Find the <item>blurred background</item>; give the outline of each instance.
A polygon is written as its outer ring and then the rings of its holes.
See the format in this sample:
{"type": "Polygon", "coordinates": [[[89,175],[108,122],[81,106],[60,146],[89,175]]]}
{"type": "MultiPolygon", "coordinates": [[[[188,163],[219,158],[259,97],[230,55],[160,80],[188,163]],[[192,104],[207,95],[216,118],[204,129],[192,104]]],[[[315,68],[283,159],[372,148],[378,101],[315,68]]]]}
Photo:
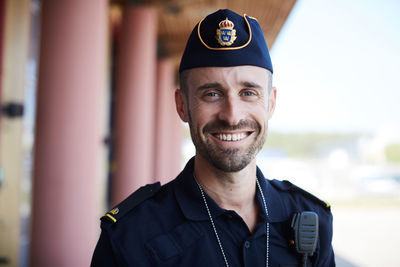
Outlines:
{"type": "Polygon", "coordinates": [[[400,266],[399,244],[400,234],[400,121],[400,80],[396,77],[400,67],[400,2],[395,0],[374,1],[255,0],[195,0],[191,1],[175,0],[72,0],[66,1],[44,0],[0,0],[0,195],[0,266],[88,266],[100,232],[99,219],[107,210],[144,184],[159,181],[166,183],[175,177],[194,152],[187,126],[181,123],[175,111],[173,95],[177,82],[177,67],[187,39],[195,24],[206,15],[220,8],[227,8],[256,17],[264,30],[274,66],[274,84],[278,90],[277,108],[270,123],[267,143],[258,158],[258,164],[267,177],[291,181],[331,203],[334,216],[334,247],[338,266],[400,266]]]}

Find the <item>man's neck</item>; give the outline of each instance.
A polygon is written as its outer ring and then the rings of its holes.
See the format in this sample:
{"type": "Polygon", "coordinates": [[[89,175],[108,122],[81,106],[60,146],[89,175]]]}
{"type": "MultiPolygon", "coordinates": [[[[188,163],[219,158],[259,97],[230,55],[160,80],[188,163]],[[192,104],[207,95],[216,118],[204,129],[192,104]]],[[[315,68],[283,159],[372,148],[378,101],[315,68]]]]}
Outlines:
{"type": "Polygon", "coordinates": [[[256,164],[254,159],[248,166],[238,172],[224,172],[216,168],[212,165],[200,155],[196,155],[194,173],[197,180],[208,195],[222,208],[236,211],[244,220],[252,232],[257,222],[258,210],[258,205],[255,199],[256,189],[256,164]]]}

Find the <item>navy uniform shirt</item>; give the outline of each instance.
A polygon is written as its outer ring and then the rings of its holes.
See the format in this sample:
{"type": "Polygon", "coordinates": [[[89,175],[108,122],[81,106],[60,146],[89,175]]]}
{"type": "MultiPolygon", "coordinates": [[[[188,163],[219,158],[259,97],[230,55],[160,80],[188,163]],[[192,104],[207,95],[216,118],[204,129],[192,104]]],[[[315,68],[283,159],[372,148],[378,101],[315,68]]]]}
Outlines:
{"type": "MultiPolygon", "coordinates": [[[[157,185],[148,186],[137,191],[110,213],[103,217],[101,225],[102,232],[94,253],[91,266],[126,266],[145,267],[152,266],[217,267],[226,266],[200,192],[193,175],[194,160],[192,158],[176,179],[156,190],[157,185]]],[[[265,214],[259,189],[256,197],[260,206],[259,221],[252,234],[243,220],[235,211],[222,209],[209,196],[205,196],[211,213],[228,262],[230,266],[244,266],[248,267],[265,266],[266,258],[266,222],[270,222],[269,266],[299,266],[301,256],[290,246],[290,240],[293,239],[290,226],[290,220],[293,213],[304,211],[315,211],[319,217],[319,238],[316,251],[313,256],[308,259],[308,266],[335,267],[333,250],[331,245],[332,237],[332,216],[330,210],[323,202],[288,182],[266,180],[258,168],[257,176],[265,196],[269,215],[265,214]]]]}

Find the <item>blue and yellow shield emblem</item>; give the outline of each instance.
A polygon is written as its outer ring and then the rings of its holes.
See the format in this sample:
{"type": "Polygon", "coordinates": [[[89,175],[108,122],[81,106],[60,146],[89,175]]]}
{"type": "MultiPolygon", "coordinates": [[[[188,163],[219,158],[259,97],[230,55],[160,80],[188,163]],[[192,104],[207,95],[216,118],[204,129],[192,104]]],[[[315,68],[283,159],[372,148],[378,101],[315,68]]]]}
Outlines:
{"type": "Polygon", "coordinates": [[[223,46],[229,46],[233,44],[237,37],[236,36],[236,30],[232,28],[234,28],[234,23],[226,18],[226,19],[220,22],[219,25],[219,29],[216,30],[216,34],[217,34],[216,38],[219,44],[223,46]]]}

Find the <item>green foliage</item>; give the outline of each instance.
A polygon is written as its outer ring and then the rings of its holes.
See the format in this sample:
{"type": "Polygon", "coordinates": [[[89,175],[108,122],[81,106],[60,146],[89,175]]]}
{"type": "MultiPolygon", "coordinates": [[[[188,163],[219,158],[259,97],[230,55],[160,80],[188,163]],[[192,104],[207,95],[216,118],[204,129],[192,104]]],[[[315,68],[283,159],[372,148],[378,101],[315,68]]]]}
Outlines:
{"type": "Polygon", "coordinates": [[[281,149],[286,152],[289,157],[316,157],[318,153],[319,149],[325,146],[330,146],[331,144],[335,144],[348,141],[353,140],[359,136],[355,134],[339,134],[317,133],[289,133],[269,132],[266,143],[264,148],[269,149],[281,149]]]}
{"type": "Polygon", "coordinates": [[[400,143],[396,143],[398,144],[391,144],[387,145],[385,150],[386,156],[388,162],[396,163],[400,163],[400,143]]]}

